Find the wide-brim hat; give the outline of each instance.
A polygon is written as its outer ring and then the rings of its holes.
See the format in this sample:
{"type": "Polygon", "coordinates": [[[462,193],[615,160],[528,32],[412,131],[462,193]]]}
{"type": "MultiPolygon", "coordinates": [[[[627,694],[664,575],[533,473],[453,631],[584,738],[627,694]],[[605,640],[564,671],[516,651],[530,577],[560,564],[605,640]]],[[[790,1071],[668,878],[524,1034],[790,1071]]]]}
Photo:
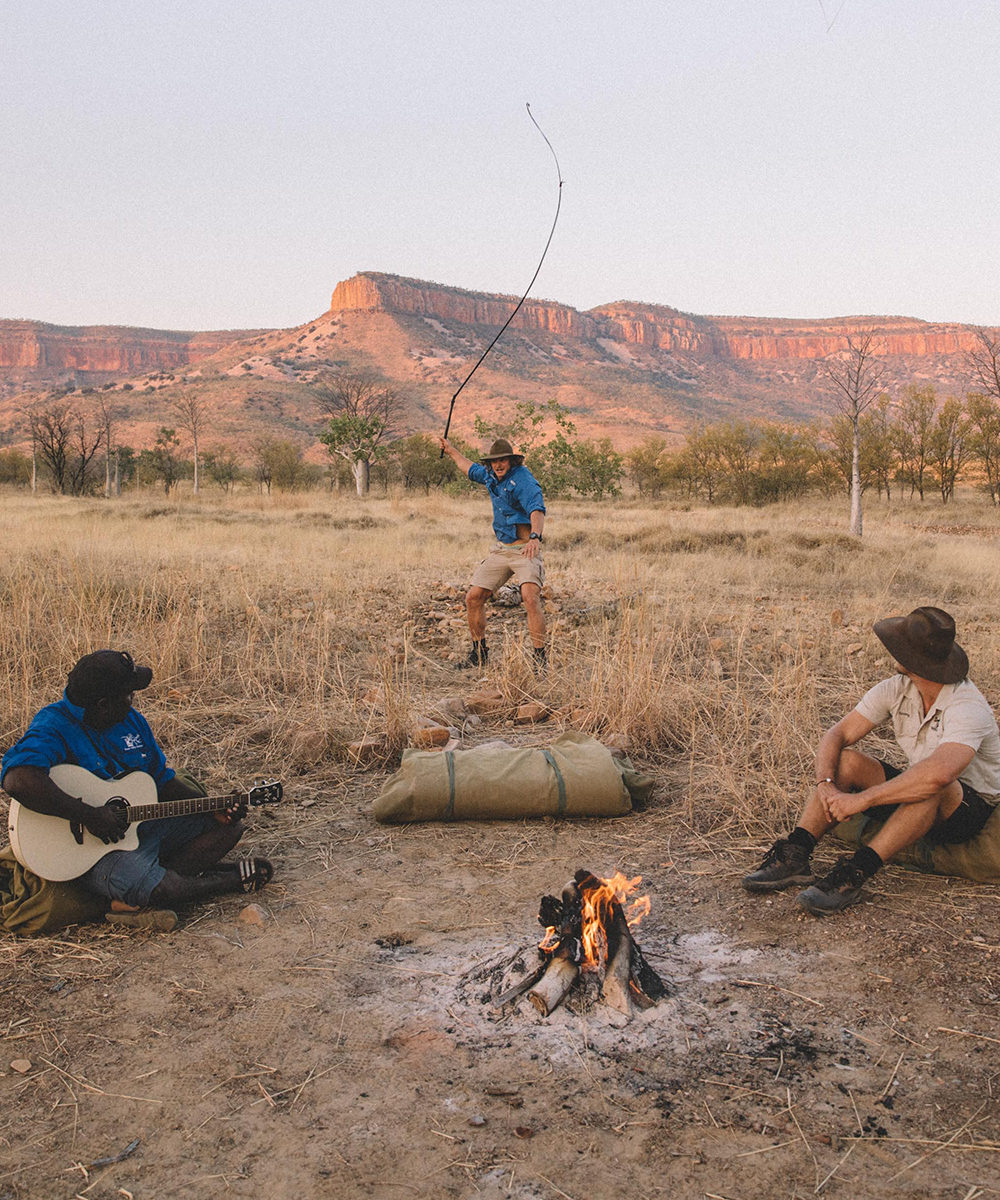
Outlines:
{"type": "Polygon", "coordinates": [[[480,461],[485,465],[497,459],[509,458],[515,466],[523,464],[524,455],[516,453],[508,440],[501,438],[494,441],[488,454],[483,455],[480,461]]]}
{"type": "Polygon", "coordinates": [[[969,666],[968,656],[955,640],[956,630],[954,619],[945,611],[932,606],[918,607],[905,616],[894,616],[877,621],[873,627],[875,634],[899,664],[921,678],[943,684],[957,683],[967,677],[969,666]]]}
{"type": "Polygon", "coordinates": [[[84,656],[77,662],[68,675],[66,689],[67,695],[71,701],[84,707],[101,699],[112,699],[147,688],[152,680],[152,670],[147,666],[137,666],[127,651],[101,650],[84,656]]]}

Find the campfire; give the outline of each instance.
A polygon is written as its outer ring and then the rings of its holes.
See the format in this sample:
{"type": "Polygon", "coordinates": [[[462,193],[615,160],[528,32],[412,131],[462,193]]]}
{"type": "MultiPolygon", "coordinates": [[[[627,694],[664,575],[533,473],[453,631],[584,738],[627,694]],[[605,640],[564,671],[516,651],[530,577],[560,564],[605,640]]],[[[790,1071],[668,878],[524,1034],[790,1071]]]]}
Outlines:
{"type": "Polygon", "coordinates": [[[581,977],[596,979],[600,998],[628,1016],[635,1006],[646,1009],[667,993],[666,985],[645,959],[631,932],[650,911],[649,896],[634,896],[642,876],[631,879],[620,873],[607,880],[580,869],[559,896],[543,896],[538,918],[546,933],[539,947],[540,963],[537,971],[493,1001],[499,1008],[527,992],[528,998],[542,1016],[547,1016],[560,1004],[581,977]]]}

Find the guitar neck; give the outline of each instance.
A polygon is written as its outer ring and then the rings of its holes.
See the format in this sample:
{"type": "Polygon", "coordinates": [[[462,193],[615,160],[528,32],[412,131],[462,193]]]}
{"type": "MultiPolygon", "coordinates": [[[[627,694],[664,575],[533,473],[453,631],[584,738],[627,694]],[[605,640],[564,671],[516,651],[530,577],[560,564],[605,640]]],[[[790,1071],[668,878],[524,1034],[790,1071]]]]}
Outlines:
{"type": "Polygon", "coordinates": [[[235,802],[245,798],[245,794],[237,792],[215,797],[198,797],[189,799],[161,802],[145,805],[128,806],[129,822],[138,822],[149,820],[209,813],[223,812],[235,802]]]}

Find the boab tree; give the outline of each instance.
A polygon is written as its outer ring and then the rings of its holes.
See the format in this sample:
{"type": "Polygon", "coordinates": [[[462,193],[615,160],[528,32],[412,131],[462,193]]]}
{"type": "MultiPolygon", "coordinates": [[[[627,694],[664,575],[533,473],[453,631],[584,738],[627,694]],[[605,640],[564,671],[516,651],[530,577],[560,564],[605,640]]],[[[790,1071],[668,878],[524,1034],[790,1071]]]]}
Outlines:
{"type": "Polygon", "coordinates": [[[875,360],[878,343],[875,330],[870,328],[848,336],[846,349],[833,355],[823,364],[826,377],[834,385],[836,407],[851,422],[852,438],[852,456],[850,498],[851,507],[850,534],[861,538],[863,530],[860,436],[861,418],[880,395],[882,370],[875,360]]]}
{"type": "Polygon", "coordinates": [[[378,449],[391,435],[394,421],[402,406],[402,398],[392,387],[371,372],[356,371],[325,374],[317,379],[312,389],[319,408],[329,420],[320,438],[331,456],[340,456],[351,465],[358,496],[367,495],[370,485],[371,465],[378,449]]]}

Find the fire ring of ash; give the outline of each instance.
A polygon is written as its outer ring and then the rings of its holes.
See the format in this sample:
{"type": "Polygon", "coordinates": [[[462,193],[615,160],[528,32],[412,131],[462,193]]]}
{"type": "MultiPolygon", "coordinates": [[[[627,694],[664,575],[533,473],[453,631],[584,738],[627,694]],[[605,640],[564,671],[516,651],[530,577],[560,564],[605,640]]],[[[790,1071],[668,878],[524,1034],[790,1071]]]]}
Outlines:
{"type": "Polygon", "coordinates": [[[487,991],[483,998],[496,1010],[503,1010],[525,995],[541,1016],[546,1017],[574,991],[587,1007],[600,999],[629,1019],[637,1009],[648,1009],[669,992],[666,984],[646,960],[631,932],[650,911],[649,898],[634,896],[642,876],[629,879],[619,872],[607,880],[581,869],[562,891],[561,897],[543,896],[538,919],[547,932],[538,948],[534,970],[529,970],[528,953],[523,951],[486,972],[487,991]]]}

